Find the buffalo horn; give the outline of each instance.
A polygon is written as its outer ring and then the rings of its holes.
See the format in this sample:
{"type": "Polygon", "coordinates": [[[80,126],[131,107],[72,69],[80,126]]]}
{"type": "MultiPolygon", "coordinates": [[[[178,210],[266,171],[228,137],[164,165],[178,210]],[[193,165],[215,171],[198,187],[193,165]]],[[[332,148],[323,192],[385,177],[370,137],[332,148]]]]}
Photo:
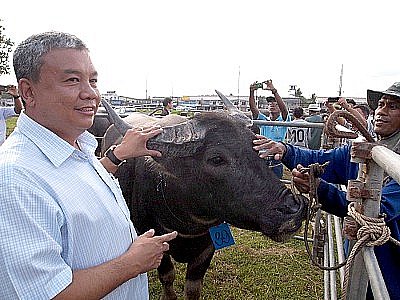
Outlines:
{"type": "Polygon", "coordinates": [[[230,115],[246,125],[246,126],[250,127],[253,125],[253,121],[237,108],[227,97],[217,90],[215,90],[215,91],[229,112],[230,115]]]}
{"type": "MultiPolygon", "coordinates": [[[[196,120],[191,120],[186,122],[171,126],[167,126],[163,127],[163,132],[151,139],[157,142],[162,143],[166,143],[181,144],[194,141],[198,141],[204,138],[206,130],[200,126],[198,126],[196,120]]],[[[107,111],[111,121],[122,136],[124,136],[129,129],[134,128],[122,119],[109,104],[108,102],[102,99],[102,103],[107,111]]]]}
{"type": "Polygon", "coordinates": [[[122,119],[109,104],[107,101],[102,99],[101,101],[107,112],[111,120],[111,122],[116,128],[121,135],[124,136],[127,131],[133,127],[122,119]]]}

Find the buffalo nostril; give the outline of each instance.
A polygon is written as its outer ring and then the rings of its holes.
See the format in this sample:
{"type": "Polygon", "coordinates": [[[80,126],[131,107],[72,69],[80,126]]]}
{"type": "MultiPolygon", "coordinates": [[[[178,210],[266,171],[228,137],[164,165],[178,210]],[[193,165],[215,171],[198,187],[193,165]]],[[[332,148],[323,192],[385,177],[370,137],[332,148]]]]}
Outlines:
{"type": "Polygon", "coordinates": [[[302,208],[303,207],[302,202],[300,199],[298,199],[291,194],[289,195],[287,195],[281,203],[281,206],[276,210],[279,212],[283,214],[284,215],[297,214],[302,208]]]}

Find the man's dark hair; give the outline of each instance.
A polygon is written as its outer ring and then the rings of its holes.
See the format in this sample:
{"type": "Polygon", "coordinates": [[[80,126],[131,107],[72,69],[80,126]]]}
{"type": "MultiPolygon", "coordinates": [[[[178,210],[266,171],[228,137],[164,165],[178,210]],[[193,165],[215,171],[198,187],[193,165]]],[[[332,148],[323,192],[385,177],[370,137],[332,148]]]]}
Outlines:
{"type": "Polygon", "coordinates": [[[269,97],[266,97],[266,101],[269,103],[270,102],[276,102],[276,101],[275,97],[271,96],[267,96],[269,97]]]}
{"type": "Polygon", "coordinates": [[[304,112],[302,107],[297,107],[295,108],[294,108],[293,112],[293,116],[296,118],[301,118],[303,116],[304,112]]]}
{"type": "Polygon", "coordinates": [[[170,102],[171,104],[172,100],[170,97],[166,97],[165,99],[164,97],[163,104],[164,107],[166,107],[170,102]]]}
{"type": "Polygon", "coordinates": [[[72,49],[89,51],[87,47],[80,39],[73,35],[67,33],[51,31],[31,36],[19,44],[15,50],[13,56],[13,61],[14,71],[18,82],[22,78],[26,78],[36,82],[39,80],[40,70],[43,63],[43,57],[49,52],[55,49],[72,49]]]}

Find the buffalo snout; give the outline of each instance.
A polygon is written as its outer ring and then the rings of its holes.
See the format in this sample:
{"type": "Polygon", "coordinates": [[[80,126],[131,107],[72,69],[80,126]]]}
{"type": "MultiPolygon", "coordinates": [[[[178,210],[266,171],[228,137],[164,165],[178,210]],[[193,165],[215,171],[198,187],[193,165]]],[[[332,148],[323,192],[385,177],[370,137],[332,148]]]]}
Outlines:
{"type": "Polygon", "coordinates": [[[308,205],[308,199],[302,195],[296,195],[292,193],[289,193],[285,195],[285,196],[277,209],[278,212],[285,216],[295,215],[299,215],[300,218],[303,219],[306,217],[306,212],[308,205]]]}

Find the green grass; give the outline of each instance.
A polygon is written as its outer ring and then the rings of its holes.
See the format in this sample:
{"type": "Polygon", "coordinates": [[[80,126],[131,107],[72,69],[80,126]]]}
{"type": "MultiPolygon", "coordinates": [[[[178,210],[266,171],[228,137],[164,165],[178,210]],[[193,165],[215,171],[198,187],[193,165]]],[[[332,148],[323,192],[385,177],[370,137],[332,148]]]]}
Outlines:
{"type": "MultiPolygon", "coordinates": [[[[293,239],[285,243],[274,242],[258,233],[232,228],[236,245],[217,251],[213,259],[210,267],[204,279],[202,298],[211,300],[220,299],[244,299],[249,300],[264,299],[323,299],[323,272],[311,265],[305,250],[304,242],[293,239]]],[[[177,268],[177,278],[174,285],[179,299],[183,299],[185,264],[174,263],[177,268]]],[[[161,292],[161,285],[158,280],[156,271],[151,271],[149,275],[150,299],[158,299],[161,292]]]]}
{"type": "Polygon", "coordinates": [[[18,117],[14,117],[7,119],[6,122],[7,127],[6,132],[6,136],[8,137],[14,129],[15,128],[18,117]]]}

